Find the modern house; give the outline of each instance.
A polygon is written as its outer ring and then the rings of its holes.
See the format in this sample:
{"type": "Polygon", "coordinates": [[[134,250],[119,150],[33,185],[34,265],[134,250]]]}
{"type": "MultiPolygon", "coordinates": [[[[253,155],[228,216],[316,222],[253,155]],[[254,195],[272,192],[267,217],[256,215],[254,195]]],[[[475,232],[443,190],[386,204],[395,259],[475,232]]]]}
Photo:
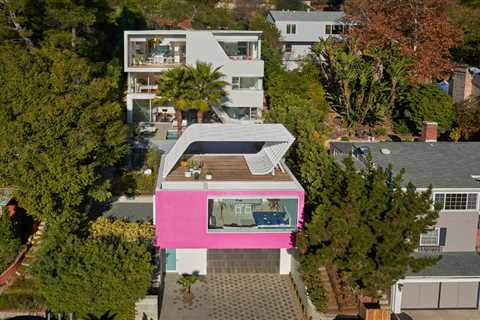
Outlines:
{"type": "Polygon", "coordinates": [[[225,75],[224,80],[229,83],[226,89],[228,96],[223,105],[214,110],[223,123],[251,123],[260,121],[264,101],[263,88],[264,63],[261,59],[261,32],[253,31],[204,31],[182,30],[147,30],[145,31],[124,31],[124,71],[128,73],[127,116],[127,122],[154,122],[171,121],[174,114],[173,106],[159,106],[153,101],[156,95],[158,77],[161,73],[173,68],[184,65],[195,66],[197,62],[211,63],[213,67],[221,67],[220,71],[225,75]]]}
{"type": "Polygon", "coordinates": [[[272,273],[289,274],[291,266],[292,234],[302,226],[304,198],[304,191],[282,159],[295,138],[280,124],[241,125],[237,124],[194,124],[189,126],[172,147],[162,156],[155,197],[156,246],[162,251],[165,263],[166,272],[207,274],[214,273],[272,273]]]}
{"type": "Polygon", "coordinates": [[[340,39],[341,35],[344,31],[345,25],[342,21],[345,15],[342,11],[277,11],[273,10],[268,13],[267,19],[270,23],[274,24],[280,32],[280,40],[283,46],[284,55],[283,56],[283,64],[289,70],[297,68],[301,59],[309,54],[312,46],[321,39],[325,39],[329,37],[334,37],[340,39]]]}
{"type": "Polygon", "coordinates": [[[392,287],[390,296],[391,308],[395,314],[410,309],[479,309],[480,259],[478,252],[479,227],[480,169],[480,142],[437,142],[436,123],[425,122],[422,142],[337,143],[332,144],[331,153],[338,160],[351,153],[356,164],[362,167],[366,155],[370,154],[375,165],[382,167],[392,165],[395,171],[405,168],[404,179],[413,183],[419,191],[424,191],[431,185],[433,189],[433,202],[442,207],[436,226],[421,236],[416,255],[441,255],[440,262],[417,273],[409,272],[405,278],[400,280],[392,287]]]}

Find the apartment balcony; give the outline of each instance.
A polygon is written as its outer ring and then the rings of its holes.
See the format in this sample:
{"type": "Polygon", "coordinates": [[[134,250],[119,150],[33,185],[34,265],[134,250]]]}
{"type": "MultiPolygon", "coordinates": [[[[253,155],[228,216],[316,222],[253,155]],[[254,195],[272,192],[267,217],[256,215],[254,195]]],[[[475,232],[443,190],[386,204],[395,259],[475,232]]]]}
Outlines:
{"type": "Polygon", "coordinates": [[[241,61],[245,60],[249,61],[254,60],[259,60],[261,59],[258,45],[258,41],[253,42],[251,41],[237,41],[235,42],[219,41],[219,43],[222,48],[227,56],[232,60],[237,60],[241,61]]]}
{"type": "Polygon", "coordinates": [[[186,43],[184,38],[175,38],[163,36],[157,36],[153,37],[139,37],[129,38],[127,69],[132,72],[138,71],[142,72],[155,71],[159,71],[175,67],[186,63],[186,43]]]}

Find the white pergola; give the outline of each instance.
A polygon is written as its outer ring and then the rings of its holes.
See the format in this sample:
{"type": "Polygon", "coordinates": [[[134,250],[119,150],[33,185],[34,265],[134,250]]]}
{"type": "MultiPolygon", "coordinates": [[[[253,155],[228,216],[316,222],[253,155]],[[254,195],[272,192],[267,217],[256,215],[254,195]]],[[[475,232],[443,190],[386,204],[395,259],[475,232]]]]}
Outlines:
{"type": "Polygon", "coordinates": [[[281,160],[295,139],[285,127],[281,124],[193,124],[186,129],[173,147],[165,156],[165,160],[162,175],[165,179],[192,143],[199,142],[264,142],[263,146],[259,152],[255,154],[244,154],[243,156],[252,175],[263,175],[271,173],[281,160]]]}

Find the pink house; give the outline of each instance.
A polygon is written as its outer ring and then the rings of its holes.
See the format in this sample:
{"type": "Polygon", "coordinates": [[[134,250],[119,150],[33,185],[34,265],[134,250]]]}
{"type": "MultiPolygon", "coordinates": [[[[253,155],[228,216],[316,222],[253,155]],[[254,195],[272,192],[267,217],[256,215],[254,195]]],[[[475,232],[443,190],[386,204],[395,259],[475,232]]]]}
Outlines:
{"type": "Polygon", "coordinates": [[[194,273],[204,274],[218,272],[264,272],[289,273],[291,266],[292,235],[302,226],[304,198],[304,191],[283,161],[283,157],[295,138],[280,124],[245,125],[227,124],[203,124],[190,126],[163,157],[160,167],[155,199],[156,245],[163,251],[165,272],[194,273]]]}

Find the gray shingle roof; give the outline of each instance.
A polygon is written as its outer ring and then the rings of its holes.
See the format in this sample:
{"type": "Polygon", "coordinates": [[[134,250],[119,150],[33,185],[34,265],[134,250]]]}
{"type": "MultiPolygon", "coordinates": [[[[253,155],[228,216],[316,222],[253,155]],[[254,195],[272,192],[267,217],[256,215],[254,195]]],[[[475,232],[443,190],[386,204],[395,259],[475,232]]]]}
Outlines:
{"type": "MultiPolygon", "coordinates": [[[[395,172],[399,172],[403,167],[405,170],[404,181],[411,181],[416,187],[427,187],[431,184],[435,188],[480,188],[480,182],[472,178],[472,175],[480,176],[480,142],[438,142],[434,143],[414,142],[394,142],[360,143],[337,142],[330,145],[339,153],[347,154],[352,151],[352,148],[367,147],[371,154],[375,164],[382,167],[387,167],[390,163],[393,167],[395,172]],[[384,154],[381,149],[388,149],[391,154],[384,154]]],[[[337,159],[339,162],[342,157],[341,155],[337,159]]]]}
{"type": "Polygon", "coordinates": [[[345,16],[344,12],[340,11],[309,11],[311,12],[305,11],[285,11],[271,10],[270,14],[275,21],[302,21],[306,22],[310,21],[327,22],[333,22],[337,21],[341,19],[345,16]]]}
{"type": "Polygon", "coordinates": [[[411,272],[407,274],[407,277],[480,277],[480,256],[475,252],[448,252],[442,253],[442,257],[439,262],[416,273],[411,272]]]}

